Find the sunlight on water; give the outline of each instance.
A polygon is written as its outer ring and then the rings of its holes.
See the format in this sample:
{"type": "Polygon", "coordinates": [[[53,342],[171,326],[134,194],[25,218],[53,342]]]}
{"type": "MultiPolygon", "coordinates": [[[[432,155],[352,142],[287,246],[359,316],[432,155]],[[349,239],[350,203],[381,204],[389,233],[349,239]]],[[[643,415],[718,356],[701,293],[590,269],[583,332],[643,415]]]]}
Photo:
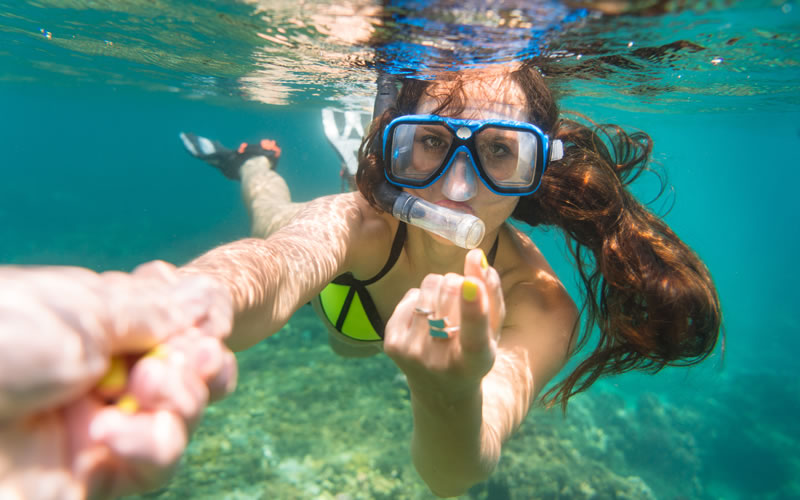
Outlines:
{"type": "Polygon", "coordinates": [[[222,1],[197,3],[184,0],[135,1],[45,0],[12,3],[0,0],[0,39],[6,42],[2,80],[47,79],[61,75],[75,81],[137,86],[156,91],[178,92],[192,98],[244,98],[277,105],[345,100],[359,106],[371,99],[376,69],[424,76],[425,72],[536,57],[543,71],[567,94],[603,96],[613,92],[617,106],[633,109],[655,106],[662,113],[678,105],[700,111],[797,105],[800,38],[796,29],[799,12],[791,3],[774,3],[768,8],[757,2],[738,2],[733,9],[720,2],[698,2],[693,10],[681,2],[675,12],[659,16],[603,16],[599,12],[565,7],[553,1],[507,2],[390,2],[386,11],[373,2],[222,1]]]}

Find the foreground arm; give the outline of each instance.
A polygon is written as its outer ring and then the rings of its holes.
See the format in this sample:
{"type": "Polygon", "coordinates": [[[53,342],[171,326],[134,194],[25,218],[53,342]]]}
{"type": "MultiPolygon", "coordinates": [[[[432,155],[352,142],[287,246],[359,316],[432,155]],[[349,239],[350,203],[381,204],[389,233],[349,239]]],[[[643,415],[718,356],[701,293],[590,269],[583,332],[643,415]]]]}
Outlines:
{"type": "MultiPolygon", "coordinates": [[[[405,320],[407,325],[405,332],[392,322],[392,342],[388,340],[390,329],[387,325],[387,352],[408,376],[414,419],[412,455],[415,466],[432,491],[441,496],[454,496],[463,493],[472,485],[487,478],[499,460],[502,444],[522,422],[539,390],[560,368],[566,359],[570,336],[576,317],[574,305],[565,294],[552,291],[543,296],[552,298],[550,304],[542,304],[541,284],[520,284],[509,294],[510,312],[506,315],[499,278],[493,269],[481,269],[481,252],[471,252],[467,257],[464,277],[452,275],[425,278],[420,291],[411,291],[398,306],[391,322],[405,320]],[[430,339],[426,318],[414,313],[414,307],[424,304],[425,296],[438,296],[445,309],[454,302],[460,305],[460,330],[452,339],[430,339]]],[[[439,308],[440,315],[448,315],[439,308]]]]}
{"type": "Polygon", "coordinates": [[[348,267],[349,251],[352,241],[359,241],[363,223],[362,211],[366,201],[355,193],[320,198],[307,204],[294,220],[273,234],[267,240],[251,238],[217,247],[191,262],[182,269],[186,273],[207,275],[216,278],[229,292],[233,299],[234,311],[234,329],[226,343],[235,350],[246,349],[279,330],[299,307],[309,301],[330,281],[348,267]]]}
{"type": "Polygon", "coordinates": [[[217,399],[234,390],[236,370],[235,359],[220,341],[230,330],[231,304],[210,279],[199,277],[181,277],[167,263],[150,263],[129,274],[117,273],[97,274],[85,269],[56,267],[32,268],[0,268],[0,467],[0,497],[49,499],[108,498],[152,489],[163,483],[176,465],[192,429],[210,398],[217,399]],[[155,346],[160,346],[158,356],[142,356],[155,346]]]}

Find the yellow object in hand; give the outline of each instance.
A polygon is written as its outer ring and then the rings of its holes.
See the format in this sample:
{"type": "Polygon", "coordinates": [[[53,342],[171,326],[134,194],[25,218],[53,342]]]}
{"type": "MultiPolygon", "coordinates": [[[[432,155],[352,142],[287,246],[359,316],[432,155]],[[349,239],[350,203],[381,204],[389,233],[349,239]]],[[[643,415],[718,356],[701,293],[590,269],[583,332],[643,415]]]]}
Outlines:
{"type": "Polygon", "coordinates": [[[154,357],[162,360],[167,359],[168,355],[168,349],[166,346],[159,344],[150,350],[145,356],[148,357],[154,357]]]}
{"type": "Polygon", "coordinates": [[[115,356],[111,358],[109,368],[97,385],[96,389],[103,397],[113,397],[119,395],[126,387],[128,376],[128,369],[127,362],[121,356],[115,356]]]}
{"type": "Polygon", "coordinates": [[[138,399],[137,401],[136,397],[130,394],[126,394],[119,399],[116,404],[117,408],[122,412],[131,414],[137,412],[139,408],[138,399]]]}

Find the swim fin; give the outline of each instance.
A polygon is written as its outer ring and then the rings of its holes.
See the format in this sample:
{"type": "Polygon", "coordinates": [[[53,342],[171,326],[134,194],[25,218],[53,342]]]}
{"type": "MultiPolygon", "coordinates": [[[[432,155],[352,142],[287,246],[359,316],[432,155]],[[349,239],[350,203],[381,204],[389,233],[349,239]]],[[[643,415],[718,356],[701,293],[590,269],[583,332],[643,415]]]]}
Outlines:
{"type": "Polygon", "coordinates": [[[204,161],[220,170],[226,178],[233,180],[239,180],[239,169],[246,160],[256,156],[264,156],[270,159],[272,168],[276,168],[282,151],[275,141],[265,139],[256,144],[249,144],[244,142],[235,150],[224,147],[220,142],[190,133],[181,132],[179,136],[186,150],[193,156],[204,161]]]}
{"type": "Polygon", "coordinates": [[[342,176],[354,177],[358,167],[358,152],[362,138],[369,126],[371,115],[365,112],[353,111],[346,111],[327,107],[322,109],[322,121],[325,135],[338,154],[342,162],[342,176]]]}

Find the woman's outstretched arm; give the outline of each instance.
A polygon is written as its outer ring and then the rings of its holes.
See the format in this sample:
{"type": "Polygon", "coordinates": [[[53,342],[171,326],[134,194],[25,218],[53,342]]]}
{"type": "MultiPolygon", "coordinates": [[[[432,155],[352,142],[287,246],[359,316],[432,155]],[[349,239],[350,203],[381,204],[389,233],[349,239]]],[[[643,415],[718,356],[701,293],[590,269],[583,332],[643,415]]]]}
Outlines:
{"type": "Polygon", "coordinates": [[[306,303],[336,276],[349,268],[350,250],[355,242],[361,242],[362,235],[366,234],[363,214],[367,202],[356,192],[320,198],[308,203],[292,221],[266,239],[249,238],[220,246],[202,255],[185,266],[182,270],[187,273],[203,274],[216,278],[232,295],[234,307],[234,328],[226,343],[234,350],[246,349],[279,330],[299,307],[306,303]]]}

